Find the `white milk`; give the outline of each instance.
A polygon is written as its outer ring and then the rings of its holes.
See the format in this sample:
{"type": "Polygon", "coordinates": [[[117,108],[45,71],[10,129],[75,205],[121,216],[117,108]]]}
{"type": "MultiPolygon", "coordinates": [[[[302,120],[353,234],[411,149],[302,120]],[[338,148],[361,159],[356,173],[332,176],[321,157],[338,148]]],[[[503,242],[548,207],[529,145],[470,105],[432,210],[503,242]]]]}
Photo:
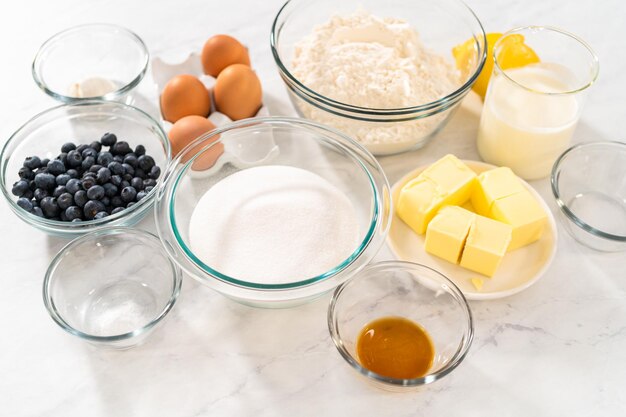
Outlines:
{"type": "Polygon", "coordinates": [[[526,88],[521,87],[501,74],[495,75],[490,84],[481,118],[477,142],[478,150],[484,161],[500,166],[508,166],[520,177],[531,180],[545,177],[549,174],[556,158],[567,148],[579,116],[579,107],[576,97],[572,94],[546,94],[572,90],[569,85],[574,85],[573,74],[564,67],[553,64],[540,63],[506,71],[507,75],[526,88]]]}

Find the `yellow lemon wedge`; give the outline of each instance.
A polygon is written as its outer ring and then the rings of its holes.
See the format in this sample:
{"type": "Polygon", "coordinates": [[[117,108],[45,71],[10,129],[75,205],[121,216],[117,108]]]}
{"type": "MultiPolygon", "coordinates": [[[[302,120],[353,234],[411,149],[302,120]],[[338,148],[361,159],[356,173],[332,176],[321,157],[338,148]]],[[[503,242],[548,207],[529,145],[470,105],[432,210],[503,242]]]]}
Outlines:
{"type": "MultiPolygon", "coordinates": [[[[501,50],[497,57],[499,65],[503,69],[518,67],[539,62],[539,58],[532,48],[525,44],[523,36],[518,34],[511,34],[504,39],[506,43],[501,50]]],[[[487,43],[487,58],[483,68],[477,78],[472,88],[474,91],[484,99],[492,72],[494,63],[493,56],[493,51],[495,43],[502,37],[502,33],[486,33],[487,43]]],[[[465,42],[452,48],[452,54],[456,62],[456,65],[464,78],[467,78],[475,64],[476,56],[476,43],[474,39],[470,39],[465,42]]]]}

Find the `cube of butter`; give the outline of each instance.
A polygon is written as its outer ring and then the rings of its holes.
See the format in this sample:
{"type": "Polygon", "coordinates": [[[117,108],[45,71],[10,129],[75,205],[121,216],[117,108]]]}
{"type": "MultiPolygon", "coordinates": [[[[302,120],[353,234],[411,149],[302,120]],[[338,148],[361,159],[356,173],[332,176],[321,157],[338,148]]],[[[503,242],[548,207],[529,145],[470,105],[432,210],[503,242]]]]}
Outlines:
{"type": "Polygon", "coordinates": [[[512,226],[512,239],[508,249],[510,251],[525,246],[538,240],[541,236],[547,222],[547,215],[535,198],[526,190],[523,192],[518,193],[496,200],[493,204],[491,210],[491,218],[503,222],[512,226]]]}
{"type": "Polygon", "coordinates": [[[476,179],[476,174],[462,162],[452,155],[446,155],[423,171],[419,176],[405,184],[399,194],[396,212],[401,219],[418,234],[423,234],[428,224],[440,208],[445,205],[455,205],[462,204],[469,199],[476,179]]]}
{"type": "Polygon", "coordinates": [[[495,273],[511,241],[512,227],[507,224],[478,215],[476,215],[467,237],[462,255],[461,254],[460,266],[490,277],[495,273]]]}
{"type": "Polygon", "coordinates": [[[425,244],[425,251],[455,264],[459,262],[464,245],[472,224],[476,214],[457,206],[443,206],[428,225],[426,233],[425,244]]]}
{"type": "Polygon", "coordinates": [[[521,192],[527,192],[520,180],[509,167],[500,167],[483,172],[478,175],[476,186],[471,196],[471,202],[476,213],[485,216],[490,217],[490,213],[493,202],[504,197],[521,192]]]}

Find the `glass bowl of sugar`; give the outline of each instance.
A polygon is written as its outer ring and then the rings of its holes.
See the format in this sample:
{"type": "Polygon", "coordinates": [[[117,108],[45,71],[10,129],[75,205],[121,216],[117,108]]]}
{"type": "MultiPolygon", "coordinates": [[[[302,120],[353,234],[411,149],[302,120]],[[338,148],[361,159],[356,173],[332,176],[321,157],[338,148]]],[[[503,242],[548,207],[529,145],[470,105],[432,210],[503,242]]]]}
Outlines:
{"type": "Polygon", "coordinates": [[[378,162],[367,150],[340,132],[311,121],[296,118],[268,117],[240,121],[216,129],[192,142],[170,164],[158,189],[155,209],[158,233],[171,258],[189,275],[225,295],[245,304],[264,307],[287,307],[308,301],[334,288],[362,269],[379,250],[389,229],[391,208],[388,182],[378,162]]]}

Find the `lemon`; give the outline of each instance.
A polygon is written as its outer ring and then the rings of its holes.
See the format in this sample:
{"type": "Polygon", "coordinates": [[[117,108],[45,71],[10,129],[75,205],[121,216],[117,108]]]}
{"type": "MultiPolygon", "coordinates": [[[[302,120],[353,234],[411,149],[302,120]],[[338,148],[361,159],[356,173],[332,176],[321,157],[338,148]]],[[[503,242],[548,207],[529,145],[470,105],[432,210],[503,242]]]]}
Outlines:
{"type": "MultiPolygon", "coordinates": [[[[502,69],[506,69],[524,66],[530,64],[539,62],[539,58],[532,48],[525,44],[523,36],[519,34],[511,34],[506,37],[497,58],[499,64],[502,69]]],[[[502,33],[486,33],[487,43],[487,58],[484,65],[473,86],[472,89],[484,99],[492,72],[494,63],[493,54],[493,49],[496,42],[502,37],[502,33]]],[[[456,62],[456,66],[461,72],[463,77],[467,78],[475,65],[476,55],[476,43],[474,39],[470,39],[465,42],[452,48],[452,54],[456,62]]]]}

